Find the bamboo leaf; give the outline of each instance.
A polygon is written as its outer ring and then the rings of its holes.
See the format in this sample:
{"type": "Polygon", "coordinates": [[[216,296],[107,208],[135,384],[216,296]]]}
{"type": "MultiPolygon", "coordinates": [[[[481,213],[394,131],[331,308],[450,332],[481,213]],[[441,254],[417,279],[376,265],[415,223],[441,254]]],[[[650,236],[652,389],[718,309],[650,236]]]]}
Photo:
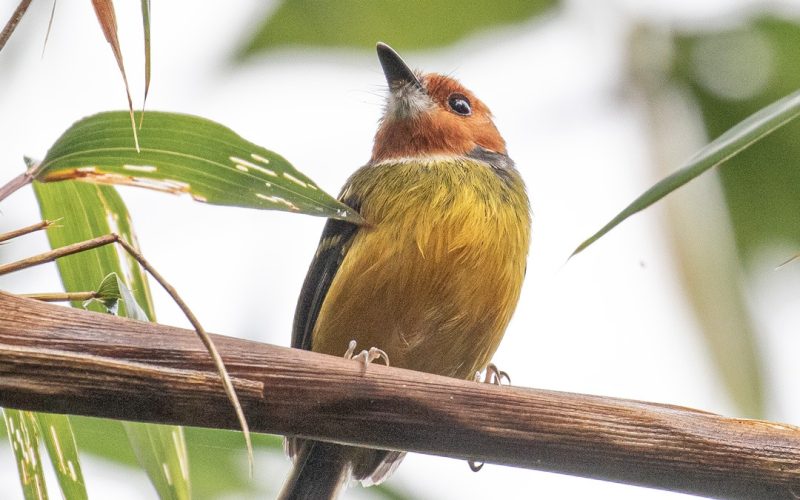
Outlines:
{"type": "Polygon", "coordinates": [[[133,107],[129,86],[126,74],[120,45],[117,32],[118,33],[116,17],[113,2],[112,0],[91,0],[100,26],[107,41],[110,45],[114,56],[123,79],[128,103],[130,122],[132,130],[134,142],[137,150],[139,149],[139,145],[135,123],[133,107]]]}
{"type": "Polygon", "coordinates": [[[466,2],[455,0],[442,0],[423,2],[399,2],[392,0],[374,0],[367,2],[360,0],[319,1],[313,0],[285,0],[263,20],[256,32],[237,53],[240,59],[285,46],[308,46],[373,47],[377,41],[384,40],[398,50],[431,48],[453,43],[474,32],[511,23],[519,23],[546,12],[558,4],[557,0],[506,0],[499,2],[466,2]]]}
{"type": "Polygon", "coordinates": [[[30,413],[35,417],[58,480],[63,497],[68,500],[84,500],[88,499],[83,476],[79,463],[78,451],[73,431],[68,417],[63,415],[44,413],[30,413]]]}
{"type": "Polygon", "coordinates": [[[46,500],[48,496],[39,452],[39,431],[32,412],[16,410],[5,408],[3,414],[7,432],[14,454],[25,500],[46,500]]]}
{"type": "Polygon", "coordinates": [[[109,273],[97,288],[95,297],[87,302],[97,301],[101,303],[107,310],[110,314],[118,315],[141,321],[149,321],[147,314],[135,300],[132,293],[122,281],[116,273],[109,273]],[[119,305],[123,305],[121,310],[119,305]]]}
{"type": "MultiPolygon", "coordinates": [[[[63,182],[50,184],[33,183],[43,217],[48,220],[63,217],[60,227],[50,227],[48,233],[50,244],[54,248],[115,232],[135,246],[136,239],[126,207],[113,187],[73,182],[63,182]]],[[[135,453],[162,498],[179,499],[190,499],[190,488],[187,474],[183,474],[188,459],[181,427],[173,426],[149,429],[150,424],[131,423],[125,426],[135,453]],[[166,439],[174,434],[180,437],[166,439]]],[[[90,290],[98,287],[99,282],[108,290],[109,282],[103,283],[108,273],[113,273],[122,280],[123,288],[131,288],[134,303],[139,305],[150,320],[154,319],[151,297],[146,278],[139,264],[125,252],[115,245],[106,246],[59,259],[57,263],[65,289],[69,291],[90,290]]],[[[88,307],[103,313],[105,306],[96,301],[88,307]]],[[[117,286],[120,296],[126,295],[117,286]]],[[[76,307],[82,307],[81,303],[72,303],[76,307]]]]}
{"type": "Polygon", "coordinates": [[[767,135],[790,122],[800,114],[800,90],[791,94],[761,109],[733,127],[699,151],[681,168],[657,183],[637,198],[602,228],[578,246],[570,257],[575,256],[630,216],[648,207],[668,194],[677,189],[709,169],[722,164],[767,135]]]}
{"type": "Polygon", "coordinates": [[[188,462],[185,439],[182,427],[156,424],[147,424],[125,421],[123,425],[138,461],[148,472],[149,476],[161,499],[191,499],[188,462]],[[174,457],[178,460],[165,460],[165,457],[174,457]],[[184,450],[176,454],[174,450],[184,450]]]}
{"type": "MultiPolygon", "coordinates": [[[[149,91],[151,76],[151,54],[150,31],[151,0],[141,0],[142,17],[143,21],[144,43],[144,54],[145,58],[144,62],[145,68],[145,78],[144,95],[142,105],[142,111],[143,113],[149,91]]],[[[144,112],[140,117],[140,128],[141,126],[141,121],[144,117],[144,112]]]]}
{"type": "Polygon", "coordinates": [[[82,119],[67,130],[49,150],[38,171],[37,179],[43,182],[74,179],[98,183],[132,185],[172,193],[187,193],[196,200],[213,204],[288,211],[335,218],[358,223],[362,221],[357,212],[339,202],[319,188],[281,156],[245,140],[226,127],[197,116],[149,111],[147,121],[140,130],[141,152],[137,151],[127,131],[125,112],[106,112],[82,119]]]}

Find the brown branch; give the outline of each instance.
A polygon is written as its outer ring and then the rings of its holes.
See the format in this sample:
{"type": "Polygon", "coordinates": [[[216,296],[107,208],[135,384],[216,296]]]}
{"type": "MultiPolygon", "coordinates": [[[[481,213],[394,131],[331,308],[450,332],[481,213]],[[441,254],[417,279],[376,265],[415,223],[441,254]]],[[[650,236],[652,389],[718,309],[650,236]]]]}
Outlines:
{"type": "MultiPolygon", "coordinates": [[[[700,411],[659,404],[461,381],[373,364],[364,372],[359,362],[221,336],[214,336],[253,430],[376,447],[407,450],[562,473],[721,498],[796,498],[800,490],[800,429],[788,425],[752,420],[727,418],[700,411]]],[[[223,391],[215,367],[192,331],[54,306],[0,293],[0,405],[14,408],[237,430],[238,420],[223,391]]]]}
{"type": "Polygon", "coordinates": [[[18,237],[38,231],[49,227],[54,224],[54,221],[45,220],[34,224],[15,230],[3,233],[0,233],[0,243],[2,243],[18,237]]]}
{"type": "Polygon", "coordinates": [[[7,22],[2,31],[0,31],[0,49],[1,51],[27,10],[32,0],[21,0],[11,17],[7,22]]]}

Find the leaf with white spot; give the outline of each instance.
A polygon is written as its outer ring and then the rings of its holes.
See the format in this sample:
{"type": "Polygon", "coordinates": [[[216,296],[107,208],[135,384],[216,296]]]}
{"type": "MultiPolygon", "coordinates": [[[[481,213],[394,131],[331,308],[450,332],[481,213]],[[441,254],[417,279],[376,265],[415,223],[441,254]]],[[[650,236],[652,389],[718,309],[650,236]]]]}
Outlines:
{"type": "Polygon", "coordinates": [[[63,415],[44,413],[30,413],[36,420],[55,472],[64,498],[70,500],[84,500],[88,499],[83,476],[79,465],[78,452],[72,428],[67,416],[63,415]]]}
{"type": "Polygon", "coordinates": [[[122,422],[138,461],[149,473],[150,480],[158,493],[160,499],[191,499],[188,459],[186,452],[175,454],[174,450],[178,449],[185,450],[185,441],[182,427],[153,424],[146,424],[135,422],[122,422]],[[172,456],[176,459],[166,459],[172,456]]]}
{"type": "Polygon", "coordinates": [[[104,184],[120,184],[138,186],[176,194],[185,193],[200,201],[214,204],[287,211],[334,218],[358,223],[362,222],[359,214],[318,188],[314,182],[296,169],[281,156],[244,139],[228,128],[203,118],[189,115],[150,111],[139,132],[139,153],[131,136],[128,112],[105,112],[82,119],[67,130],[48,151],[37,172],[37,180],[44,182],[72,179],[104,184]]]}
{"type": "Polygon", "coordinates": [[[44,500],[48,499],[39,450],[39,431],[32,412],[16,410],[5,408],[3,412],[6,427],[10,442],[17,464],[21,484],[25,500],[44,500]]]}
{"type": "MultiPolygon", "coordinates": [[[[136,247],[136,238],[127,208],[113,187],[75,182],[62,182],[46,184],[34,182],[33,186],[44,219],[51,220],[61,219],[63,223],[49,227],[47,233],[51,247],[55,248],[115,232],[136,247]]],[[[128,316],[144,313],[148,319],[154,319],[151,297],[146,277],[138,262],[117,245],[109,245],[59,259],[57,264],[65,290],[74,292],[98,289],[109,299],[115,295],[122,303],[119,312],[128,316]]],[[[160,437],[166,430],[159,428],[147,429],[152,424],[132,423],[125,427],[135,454],[163,499],[190,499],[190,486],[186,475],[170,472],[183,470],[188,460],[181,427],[173,426],[158,426],[173,430],[181,437],[170,442],[160,437]],[[151,432],[163,446],[154,447],[151,432]],[[169,473],[170,481],[165,480],[169,473]]],[[[86,308],[101,312],[108,312],[107,306],[96,300],[86,308]]],[[[77,302],[72,306],[83,308],[84,304],[77,302]]]]}

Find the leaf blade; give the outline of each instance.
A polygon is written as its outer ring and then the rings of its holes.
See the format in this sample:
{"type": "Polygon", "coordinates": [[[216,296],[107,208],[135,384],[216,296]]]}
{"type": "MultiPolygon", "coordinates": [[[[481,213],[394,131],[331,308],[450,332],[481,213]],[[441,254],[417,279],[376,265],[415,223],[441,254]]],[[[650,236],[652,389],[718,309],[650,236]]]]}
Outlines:
{"type": "Polygon", "coordinates": [[[151,0],[141,0],[141,6],[143,23],[144,45],[144,94],[142,104],[142,114],[140,117],[140,128],[141,126],[141,121],[144,117],[144,110],[149,92],[151,77],[151,54],[150,31],[150,24],[151,4],[151,0]]]}
{"type": "MultiPolygon", "coordinates": [[[[74,182],[65,182],[46,184],[35,182],[34,189],[43,217],[48,220],[48,216],[58,214],[52,218],[64,217],[61,227],[51,227],[47,237],[54,248],[115,232],[134,246],[136,241],[129,214],[123,202],[113,187],[74,182]]],[[[122,279],[121,284],[130,283],[135,302],[152,321],[154,317],[151,297],[144,272],[136,261],[115,245],[109,245],[56,260],[66,291],[79,291],[95,289],[105,280],[106,274],[110,272],[122,279]]],[[[133,424],[125,429],[130,432],[129,439],[136,454],[162,498],[181,499],[190,499],[190,485],[186,475],[171,472],[183,470],[188,459],[184,440],[173,440],[168,447],[166,441],[161,441],[162,446],[154,447],[152,433],[157,436],[166,431],[160,429],[148,430],[149,424],[133,424]]],[[[87,307],[100,312],[107,312],[104,305],[97,302],[87,307]]],[[[167,425],[182,435],[182,428],[167,425]]],[[[73,303],[73,307],[82,307],[82,303],[73,303]]],[[[125,308],[130,313],[134,308],[125,308]]]]}
{"type": "Polygon", "coordinates": [[[692,156],[685,165],[651,187],[627,206],[598,231],[578,245],[570,256],[574,257],[629,217],[648,207],[709,169],[722,164],[756,142],[800,116],[800,89],[756,112],[724,133],[692,156]]]}
{"type": "Polygon", "coordinates": [[[178,194],[187,193],[197,200],[213,204],[263,209],[273,209],[341,219],[356,223],[362,223],[359,214],[321,190],[313,181],[297,170],[283,157],[244,139],[228,128],[206,119],[190,115],[148,111],[148,120],[140,129],[141,145],[139,153],[126,131],[124,112],[105,112],[82,119],[69,128],[49,150],[38,172],[37,179],[44,182],[71,179],[101,183],[132,185],[178,194]]]}
{"type": "Polygon", "coordinates": [[[60,488],[65,499],[70,500],[88,500],[88,495],[86,489],[81,467],[75,465],[79,463],[78,452],[73,430],[68,417],[63,415],[44,413],[32,413],[38,424],[40,431],[58,480],[60,488]]]}
{"type": "Polygon", "coordinates": [[[97,18],[104,35],[111,48],[121,74],[124,84],[129,110],[130,121],[133,137],[137,150],[139,145],[137,132],[134,117],[133,105],[130,90],[122,56],[121,47],[119,42],[117,24],[114,6],[112,0],[92,0],[92,4],[97,18]]]}
{"type": "Polygon", "coordinates": [[[48,496],[39,452],[39,430],[31,412],[4,408],[2,411],[10,443],[11,443],[18,469],[21,484],[25,500],[46,500],[48,496]]]}
{"type": "Polygon", "coordinates": [[[515,22],[521,22],[548,11],[559,3],[555,0],[508,0],[501,2],[462,2],[455,0],[440,0],[433,2],[398,2],[391,0],[374,0],[367,2],[356,0],[340,0],[336,2],[324,2],[304,0],[285,0],[261,22],[260,26],[238,51],[236,58],[240,60],[277,48],[289,46],[358,47],[373,47],[377,41],[383,40],[400,50],[433,48],[453,43],[475,32],[515,22]],[[451,19],[444,24],[441,19],[451,19]]]}

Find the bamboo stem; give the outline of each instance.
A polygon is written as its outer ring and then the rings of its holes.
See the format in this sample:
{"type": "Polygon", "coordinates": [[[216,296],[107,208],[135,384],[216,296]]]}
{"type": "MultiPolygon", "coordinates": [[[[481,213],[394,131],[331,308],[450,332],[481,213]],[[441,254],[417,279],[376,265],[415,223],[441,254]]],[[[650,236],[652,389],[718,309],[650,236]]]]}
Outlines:
{"type": "MultiPolygon", "coordinates": [[[[717,498],[748,499],[796,499],[800,490],[800,428],[766,421],[722,417],[706,412],[662,404],[470,382],[373,364],[364,372],[361,363],[320,354],[212,335],[231,376],[253,430],[384,449],[399,449],[568,474],[717,498]]],[[[0,293],[0,406],[32,410],[238,430],[239,422],[220,384],[217,370],[191,331],[51,305],[0,293]]]]}

